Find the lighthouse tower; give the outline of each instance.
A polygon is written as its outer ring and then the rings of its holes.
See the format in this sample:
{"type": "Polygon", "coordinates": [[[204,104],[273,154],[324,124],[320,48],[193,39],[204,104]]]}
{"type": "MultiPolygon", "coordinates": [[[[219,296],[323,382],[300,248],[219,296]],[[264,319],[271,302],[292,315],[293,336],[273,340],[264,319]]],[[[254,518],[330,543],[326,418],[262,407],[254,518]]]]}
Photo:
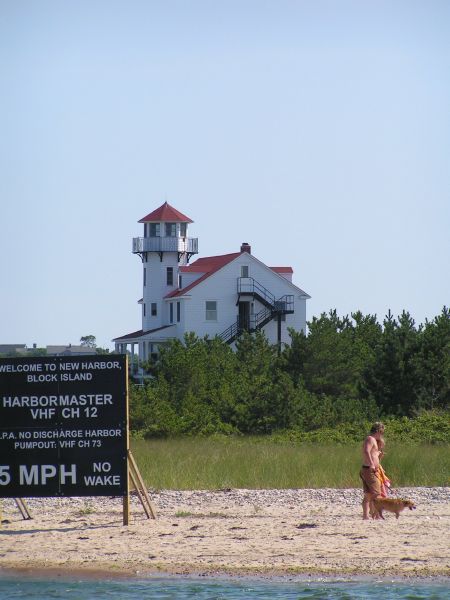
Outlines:
{"type": "Polygon", "coordinates": [[[191,256],[198,253],[198,238],[188,238],[188,226],[192,220],[165,202],[164,204],[143,218],[138,221],[144,225],[144,236],[133,239],[133,253],[140,255],[143,266],[142,328],[143,332],[161,327],[169,321],[169,315],[165,313],[170,309],[163,297],[182,286],[179,268],[188,264],[191,256]]]}

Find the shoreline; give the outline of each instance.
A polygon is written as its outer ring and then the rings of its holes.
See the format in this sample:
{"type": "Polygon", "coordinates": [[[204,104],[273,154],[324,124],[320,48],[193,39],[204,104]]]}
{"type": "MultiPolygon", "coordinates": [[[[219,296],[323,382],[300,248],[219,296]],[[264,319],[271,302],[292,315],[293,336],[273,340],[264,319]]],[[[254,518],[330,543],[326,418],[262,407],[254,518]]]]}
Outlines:
{"type": "Polygon", "coordinates": [[[197,568],[193,565],[171,570],[153,570],[149,571],[119,570],[115,567],[110,569],[105,565],[101,567],[91,567],[60,568],[56,566],[21,566],[0,567],[0,580],[9,578],[38,580],[42,579],[81,580],[137,580],[141,581],[149,579],[214,579],[223,580],[227,579],[237,581],[253,580],[285,583],[290,582],[316,581],[389,582],[397,582],[440,583],[450,585],[450,575],[425,573],[419,574],[380,573],[366,574],[354,572],[309,572],[297,573],[266,570],[257,572],[242,570],[230,572],[229,570],[213,569],[209,571],[197,568]]]}
{"type": "Polygon", "coordinates": [[[210,577],[253,578],[286,581],[316,578],[389,579],[431,581],[447,581],[450,576],[450,550],[446,541],[450,525],[450,488],[405,488],[397,490],[400,496],[413,498],[418,510],[403,512],[398,521],[389,513],[384,521],[363,521],[361,517],[361,491],[357,489],[279,490],[149,491],[157,512],[157,520],[147,519],[137,498],[132,494],[130,526],[122,526],[122,498],[35,498],[27,500],[33,520],[23,520],[12,499],[2,499],[4,522],[0,531],[0,578],[6,574],[37,577],[119,578],[142,579],[150,577],[210,577]]]}
{"type": "Polygon", "coordinates": [[[41,567],[8,566],[10,567],[0,567],[0,582],[5,579],[20,580],[26,579],[34,581],[39,580],[86,581],[117,581],[176,580],[192,580],[197,581],[211,580],[240,582],[251,581],[277,583],[327,582],[332,583],[341,583],[345,582],[360,583],[370,582],[383,583],[411,583],[450,586],[450,574],[409,574],[387,573],[381,574],[343,573],[339,572],[333,573],[310,572],[306,573],[283,573],[267,571],[257,573],[253,572],[208,571],[194,569],[186,569],[184,573],[178,569],[171,571],[152,571],[148,572],[132,571],[117,571],[117,569],[99,568],[72,568],[62,569],[55,567],[41,567]]]}

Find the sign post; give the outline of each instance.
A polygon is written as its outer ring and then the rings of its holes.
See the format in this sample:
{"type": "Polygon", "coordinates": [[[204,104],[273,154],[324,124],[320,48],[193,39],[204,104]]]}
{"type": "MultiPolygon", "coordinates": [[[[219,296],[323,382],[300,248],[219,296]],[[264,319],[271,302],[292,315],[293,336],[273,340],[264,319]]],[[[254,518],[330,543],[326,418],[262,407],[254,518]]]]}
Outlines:
{"type": "Polygon", "coordinates": [[[123,355],[90,355],[70,357],[40,357],[0,359],[0,497],[9,498],[60,496],[124,496],[124,524],[129,514],[129,482],[128,461],[129,447],[128,418],[127,357],[123,355]]]}

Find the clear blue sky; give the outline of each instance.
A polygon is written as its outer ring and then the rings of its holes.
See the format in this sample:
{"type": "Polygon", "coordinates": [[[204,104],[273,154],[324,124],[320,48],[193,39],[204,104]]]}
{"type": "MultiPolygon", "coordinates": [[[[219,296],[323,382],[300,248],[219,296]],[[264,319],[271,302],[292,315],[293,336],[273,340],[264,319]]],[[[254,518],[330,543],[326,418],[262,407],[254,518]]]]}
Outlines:
{"type": "Polygon", "coordinates": [[[450,161],[450,3],[446,0],[401,1],[241,0],[212,1],[0,0],[0,282],[0,343],[77,344],[81,336],[94,334],[100,346],[112,347],[111,339],[140,328],[141,262],[131,251],[131,239],[143,233],[139,220],[166,200],[194,220],[189,233],[199,239],[199,257],[238,251],[241,241],[250,242],[254,256],[271,266],[293,266],[295,282],[313,297],[308,303],[308,319],[334,307],[342,315],[359,309],[382,318],[390,307],[396,315],[406,308],[419,323],[436,316],[449,301],[450,161]]]}

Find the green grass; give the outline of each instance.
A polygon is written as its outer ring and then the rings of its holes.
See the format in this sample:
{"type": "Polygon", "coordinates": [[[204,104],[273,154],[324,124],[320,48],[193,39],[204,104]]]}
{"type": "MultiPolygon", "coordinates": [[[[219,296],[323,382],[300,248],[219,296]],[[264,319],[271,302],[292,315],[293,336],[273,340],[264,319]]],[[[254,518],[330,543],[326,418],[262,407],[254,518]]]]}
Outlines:
{"type": "MultiPolygon", "coordinates": [[[[155,489],[207,489],[240,488],[256,489],[267,488],[337,488],[360,487],[359,472],[361,462],[360,445],[302,445],[291,443],[276,443],[265,438],[192,438],[161,440],[132,440],[131,448],[142,475],[148,486],[155,489]]],[[[397,442],[390,444],[388,440],[387,453],[383,461],[384,468],[394,487],[411,486],[449,486],[450,454],[448,445],[403,445],[397,442]]]]}
{"type": "Polygon", "coordinates": [[[85,502],[84,506],[81,509],[80,507],[79,514],[81,516],[86,516],[92,514],[96,512],[94,508],[89,502],[85,502]]]}
{"type": "Polygon", "coordinates": [[[230,516],[229,515],[219,512],[199,513],[195,513],[188,511],[176,511],[175,516],[179,518],[195,516],[197,518],[203,517],[208,518],[227,518],[230,516]]]}

